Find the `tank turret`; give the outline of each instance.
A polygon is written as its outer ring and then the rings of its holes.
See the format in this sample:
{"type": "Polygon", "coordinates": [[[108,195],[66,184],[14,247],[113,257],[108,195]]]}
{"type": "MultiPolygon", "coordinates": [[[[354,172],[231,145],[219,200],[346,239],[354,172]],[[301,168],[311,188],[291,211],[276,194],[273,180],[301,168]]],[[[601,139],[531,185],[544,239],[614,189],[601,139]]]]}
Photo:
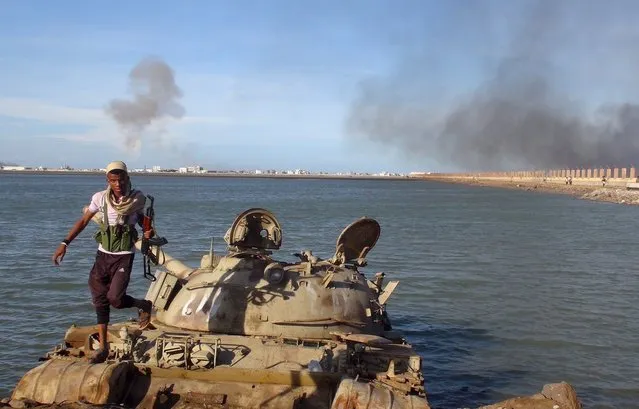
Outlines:
{"type": "Polygon", "coordinates": [[[367,263],[366,257],[378,241],[382,229],[376,220],[364,216],[349,225],[338,236],[334,254],[324,259],[309,250],[301,250],[294,261],[284,261],[275,256],[283,241],[283,229],[274,214],[265,209],[252,208],[238,215],[224,236],[227,246],[226,254],[217,255],[211,250],[203,256],[199,267],[190,267],[165,253],[162,248],[154,248],[158,265],[145,297],[154,303],[153,329],[141,331],[134,320],[110,325],[108,336],[110,355],[106,363],[92,365],[85,359],[97,345],[96,327],[70,327],[62,345],[46,354],[44,363],[28,372],[17,384],[13,399],[28,399],[45,404],[80,401],[96,404],[112,404],[144,408],[192,406],[212,407],[311,408],[428,408],[421,369],[421,358],[398,332],[394,331],[385,307],[398,281],[385,282],[385,273],[377,273],[369,280],[361,270],[367,263]]]}
{"type": "Polygon", "coordinates": [[[177,328],[206,332],[258,336],[270,336],[312,339],[329,339],[332,333],[364,333],[382,336],[389,327],[383,305],[378,302],[379,288],[370,284],[357,268],[366,264],[365,256],[374,246],[380,234],[380,226],[374,219],[362,218],[349,225],[338,238],[335,254],[325,261],[306,250],[296,254],[300,261],[292,263],[282,262],[274,258],[272,251],[279,249],[282,239],[282,229],[273,214],[263,209],[251,209],[238,216],[224,237],[229,247],[228,254],[209,266],[193,270],[181,279],[166,279],[170,272],[162,272],[147,294],[157,308],[156,321],[177,328]],[[157,299],[165,294],[170,294],[171,300],[157,299]]]}

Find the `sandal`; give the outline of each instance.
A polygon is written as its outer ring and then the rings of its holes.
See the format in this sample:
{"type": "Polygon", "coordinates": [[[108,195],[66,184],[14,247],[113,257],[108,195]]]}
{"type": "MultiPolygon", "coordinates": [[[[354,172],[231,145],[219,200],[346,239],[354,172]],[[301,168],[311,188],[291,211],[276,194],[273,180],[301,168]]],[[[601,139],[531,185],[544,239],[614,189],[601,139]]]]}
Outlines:
{"type": "Polygon", "coordinates": [[[109,353],[109,349],[105,348],[101,348],[97,350],[96,350],[89,360],[90,364],[97,364],[105,362],[107,360],[109,353]]]}

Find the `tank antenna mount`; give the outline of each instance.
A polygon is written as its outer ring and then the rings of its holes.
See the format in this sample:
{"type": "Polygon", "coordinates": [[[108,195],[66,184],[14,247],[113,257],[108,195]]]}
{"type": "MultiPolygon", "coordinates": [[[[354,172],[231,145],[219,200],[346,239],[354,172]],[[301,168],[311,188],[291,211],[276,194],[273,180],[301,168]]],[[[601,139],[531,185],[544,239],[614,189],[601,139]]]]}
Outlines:
{"type": "Polygon", "coordinates": [[[214,246],[214,237],[211,237],[211,241],[209,253],[209,267],[213,267],[214,246]]]}

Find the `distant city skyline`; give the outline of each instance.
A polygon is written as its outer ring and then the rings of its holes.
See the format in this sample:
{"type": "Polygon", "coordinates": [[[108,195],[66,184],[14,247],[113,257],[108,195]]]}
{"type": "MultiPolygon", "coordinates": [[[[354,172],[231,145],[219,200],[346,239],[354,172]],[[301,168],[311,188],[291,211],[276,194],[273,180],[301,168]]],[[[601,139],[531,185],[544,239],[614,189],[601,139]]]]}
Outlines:
{"type": "MultiPolygon", "coordinates": [[[[175,167],[165,167],[156,164],[152,166],[134,167],[127,165],[130,173],[142,173],[146,172],[157,173],[171,172],[184,173],[234,173],[264,175],[272,174],[305,175],[344,175],[348,174],[353,175],[394,176],[405,176],[407,173],[388,171],[367,172],[354,170],[350,171],[314,171],[306,169],[280,169],[274,168],[252,169],[235,168],[215,169],[209,169],[199,165],[187,165],[175,167]]],[[[100,172],[105,171],[105,166],[89,167],[77,167],[67,164],[51,167],[40,165],[21,164],[4,162],[0,161],[0,170],[9,170],[56,171],[65,170],[83,172],[100,172]]],[[[415,173],[423,173],[421,172],[412,172],[415,173]]]]}
{"type": "Polygon", "coordinates": [[[77,167],[96,167],[118,158],[137,168],[159,163],[173,168],[189,162],[213,169],[304,169],[333,172],[424,171],[461,171],[477,169],[522,169],[626,163],[639,156],[639,124],[633,118],[639,115],[636,47],[639,42],[639,3],[623,0],[594,3],[570,0],[552,2],[531,0],[435,1],[298,2],[293,0],[180,3],[143,0],[115,8],[112,4],[63,0],[49,4],[26,0],[4,4],[0,19],[0,160],[51,167],[70,162],[77,167]]]}

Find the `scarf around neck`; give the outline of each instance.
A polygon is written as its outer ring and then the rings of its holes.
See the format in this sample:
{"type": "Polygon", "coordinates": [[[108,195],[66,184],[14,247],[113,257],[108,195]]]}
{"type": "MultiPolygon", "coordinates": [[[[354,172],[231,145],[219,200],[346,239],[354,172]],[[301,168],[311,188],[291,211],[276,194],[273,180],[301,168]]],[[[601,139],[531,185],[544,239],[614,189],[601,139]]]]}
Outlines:
{"type": "MultiPolygon", "coordinates": [[[[130,183],[129,184],[120,202],[117,202],[110,186],[107,189],[105,193],[105,202],[116,211],[118,215],[116,222],[117,224],[121,224],[126,216],[140,212],[144,209],[146,198],[140,191],[132,189],[130,183]]],[[[108,216],[104,215],[105,219],[108,216]]]]}

